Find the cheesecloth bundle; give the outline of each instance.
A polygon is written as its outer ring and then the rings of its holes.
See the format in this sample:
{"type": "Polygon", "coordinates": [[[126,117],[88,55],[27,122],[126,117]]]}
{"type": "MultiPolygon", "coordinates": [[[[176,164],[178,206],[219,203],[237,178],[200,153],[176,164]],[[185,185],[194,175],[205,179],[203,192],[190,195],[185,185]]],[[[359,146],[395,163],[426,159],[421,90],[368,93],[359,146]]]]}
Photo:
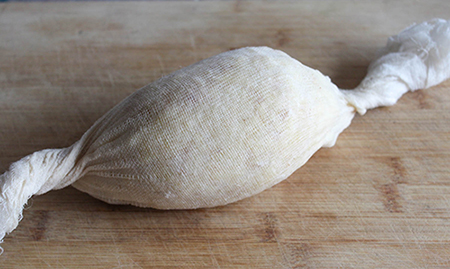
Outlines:
{"type": "Polygon", "coordinates": [[[450,22],[436,19],[409,28],[388,40],[388,44],[369,68],[368,75],[355,90],[340,90],[328,78],[317,71],[303,65],[283,52],[264,47],[249,47],[222,53],[177,71],[137,91],[104,115],[72,146],[62,149],[49,149],[36,152],[12,164],[7,172],[0,176],[0,240],[17,227],[24,206],[30,197],[70,185],[108,203],[132,205],[165,209],[181,209],[218,206],[233,202],[258,193],[285,179],[301,166],[320,148],[333,146],[338,136],[350,123],[356,111],[362,114],[374,107],[393,104],[407,91],[435,85],[450,77],[450,22]]]}

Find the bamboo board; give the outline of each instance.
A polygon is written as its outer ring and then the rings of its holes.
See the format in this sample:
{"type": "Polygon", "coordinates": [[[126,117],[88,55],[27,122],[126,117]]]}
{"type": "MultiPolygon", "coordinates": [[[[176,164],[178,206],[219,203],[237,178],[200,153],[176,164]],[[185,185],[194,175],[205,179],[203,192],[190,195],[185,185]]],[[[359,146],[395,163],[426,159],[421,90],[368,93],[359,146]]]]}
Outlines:
{"type": "MultiPolygon", "coordinates": [[[[396,106],[369,111],[364,117],[357,116],[350,127],[341,135],[335,147],[318,151],[307,164],[282,183],[256,196],[219,208],[183,211],[162,211],[125,206],[108,205],[70,187],[33,198],[27,207],[18,228],[5,238],[0,263],[3,268],[333,268],[450,268],[450,117],[450,80],[431,89],[406,94],[396,106]]],[[[100,116],[135,90],[164,75],[202,59],[230,49],[246,46],[263,45],[283,50],[306,65],[320,70],[342,88],[354,88],[363,77],[370,60],[387,39],[412,23],[438,17],[449,19],[450,5],[449,1],[338,1],[259,2],[236,1],[200,2],[124,2],[0,3],[0,172],[6,171],[10,163],[37,150],[68,146],[77,140],[100,116]]]]}

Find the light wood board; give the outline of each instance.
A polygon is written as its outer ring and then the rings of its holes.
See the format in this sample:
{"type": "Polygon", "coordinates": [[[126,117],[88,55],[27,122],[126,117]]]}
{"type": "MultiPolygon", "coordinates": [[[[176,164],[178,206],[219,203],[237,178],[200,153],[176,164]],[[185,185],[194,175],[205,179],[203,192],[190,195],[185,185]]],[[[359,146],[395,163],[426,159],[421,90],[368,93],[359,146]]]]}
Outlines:
{"type": "MultiPolygon", "coordinates": [[[[5,238],[0,263],[3,268],[450,268],[450,81],[430,89],[406,94],[396,106],[369,111],[364,117],[357,116],[350,127],[341,135],[335,147],[318,151],[307,164],[282,183],[254,197],[220,208],[183,211],[162,211],[125,206],[108,205],[70,187],[33,198],[27,207],[18,228],[5,238]]],[[[439,17],[450,19],[450,2],[445,0],[421,1],[338,1],[256,2],[237,1],[215,2],[122,2],[0,3],[0,172],[5,172],[10,163],[37,150],[68,146],[79,138],[100,116],[135,90],[166,74],[202,59],[230,49],[252,45],[264,45],[283,50],[306,65],[320,70],[342,88],[354,88],[363,77],[370,60],[387,39],[412,23],[439,17]]]]}

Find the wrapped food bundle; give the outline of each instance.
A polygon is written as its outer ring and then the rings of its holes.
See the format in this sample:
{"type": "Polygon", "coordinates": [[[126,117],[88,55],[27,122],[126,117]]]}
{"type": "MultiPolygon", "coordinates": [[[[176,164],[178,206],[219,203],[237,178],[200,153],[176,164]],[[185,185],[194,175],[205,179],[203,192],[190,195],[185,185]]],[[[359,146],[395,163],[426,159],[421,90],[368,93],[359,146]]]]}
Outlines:
{"type": "Polygon", "coordinates": [[[162,78],[137,91],[100,118],[76,143],[67,148],[38,151],[12,164],[7,172],[0,176],[0,240],[17,227],[24,206],[30,197],[71,185],[78,189],[106,202],[164,209],[187,209],[225,205],[256,194],[284,180],[305,163],[319,148],[333,146],[338,136],[350,123],[356,112],[363,114],[369,109],[395,104],[404,93],[433,86],[450,77],[450,21],[435,19],[408,28],[389,39],[387,45],[369,67],[368,74],[358,87],[352,90],[341,90],[317,70],[307,67],[283,52],[265,47],[249,47],[226,52],[201,61],[162,78]]]}

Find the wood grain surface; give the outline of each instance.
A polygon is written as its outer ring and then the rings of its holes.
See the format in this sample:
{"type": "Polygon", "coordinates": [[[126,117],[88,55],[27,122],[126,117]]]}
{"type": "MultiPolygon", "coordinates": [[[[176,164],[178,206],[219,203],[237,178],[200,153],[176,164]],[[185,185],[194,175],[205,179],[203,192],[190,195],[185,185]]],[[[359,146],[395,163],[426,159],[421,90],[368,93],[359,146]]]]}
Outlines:
{"type": "MultiPolygon", "coordinates": [[[[0,265],[4,268],[450,268],[450,80],[431,89],[406,94],[396,106],[369,111],[364,117],[357,116],[350,127],[341,135],[335,147],[318,151],[307,164],[282,183],[256,196],[220,208],[180,211],[164,211],[106,204],[70,187],[33,198],[27,206],[18,228],[4,239],[0,265]]],[[[166,74],[202,59],[230,49],[252,45],[264,45],[280,49],[307,65],[320,70],[342,88],[354,88],[363,77],[370,60],[389,37],[411,24],[436,17],[450,19],[450,2],[446,0],[406,1],[335,1],[257,2],[238,1],[214,2],[85,2],[51,3],[0,3],[0,172],[6,171],[10,163],[37,150],[68,146],[77,140],[99,117],[133,91],[166,74]]]]}

